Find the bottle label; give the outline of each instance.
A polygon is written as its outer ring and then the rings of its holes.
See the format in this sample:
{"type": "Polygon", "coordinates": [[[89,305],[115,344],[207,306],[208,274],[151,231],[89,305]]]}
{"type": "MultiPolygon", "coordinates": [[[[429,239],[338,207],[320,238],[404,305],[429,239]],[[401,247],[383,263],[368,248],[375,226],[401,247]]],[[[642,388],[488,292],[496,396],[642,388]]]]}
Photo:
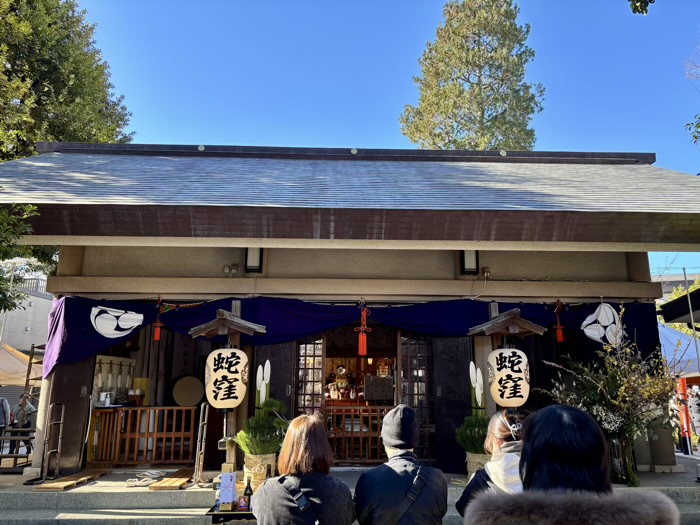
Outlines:
{"type": "Polygon", "coordinates": [[[238,498],[238,511],[241,512],[248,511],[249,509],[249,498],[246,496],[242,496],[238,498]]]}

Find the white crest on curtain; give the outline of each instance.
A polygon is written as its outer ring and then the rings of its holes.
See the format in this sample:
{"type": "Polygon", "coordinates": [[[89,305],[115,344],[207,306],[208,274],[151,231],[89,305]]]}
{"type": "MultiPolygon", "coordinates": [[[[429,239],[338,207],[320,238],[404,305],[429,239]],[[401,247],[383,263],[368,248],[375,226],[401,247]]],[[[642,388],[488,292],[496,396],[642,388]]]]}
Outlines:
{"type": "Polygon", "coordinates": [[[109,307],[98,306],[92,308],[90,316],[91,323],[96,331],[101,335],[108,338],[117,338],[125,336],[132,332],[135,328],[143,323],[144,318],[143,314],[111,308],[109,307]]]}
{"type": "Polygon", "coordinates": [[[624,327],[617,312],[614,307],[606,303],[601,303],[593,314],[589,315],[582,324],[581,328],[588,337],[603,344],[607,343],[617,345],[621,343],[624,336],[624,327]]]}

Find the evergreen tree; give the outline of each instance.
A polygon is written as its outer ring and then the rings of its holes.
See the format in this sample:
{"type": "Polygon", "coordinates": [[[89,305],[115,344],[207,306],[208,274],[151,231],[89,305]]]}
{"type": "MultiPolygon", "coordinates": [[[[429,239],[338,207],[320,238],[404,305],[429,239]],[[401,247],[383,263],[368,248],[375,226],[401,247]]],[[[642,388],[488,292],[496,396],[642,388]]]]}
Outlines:
{"type": "Polygon", "coordinates": [[[633,13],[638,14],[642,14],[646,15],[648,12],[649,5],[654,3],[656,0],[629,0],[630,6],[633,13]]]}
{"type": "Polygon", "coordinates": [[[444,6],[444,20],[437,30],[436,40],[429,43],[420,61],[422,76],[414,79],[420,90],[418,106],[407,105],[401,117],[402,132],[413,142],[424,148],[489,150],[493,149],[528,150],[535,146],[535,132],[529,126],[532,115],[541,111],[544,89],[540,84],[530,84],[525,81],[525,69],[536,53],[525,44],[530,30],[529,25],[519,26],[516,21],[520,9],[510,0],[451,0],[444,6]]]}
{"type": "Polygon", "coordinates": [[[14,159],[32,154],[36,141],[119,142],[130,142],[132,135],[124,132],[131,115],[123,103],[123,97],[116,97],[112,92],[109,69],[94,41],[95,26],[86,22],[84,12],[79,10],[76,0],[0,0],[0,112],[0,161],[14,159]]]}
{"type": "MultiPolygon", "coordinates": [[[[0,0],[0,162],[32,155],[37,141],[114,142],[129,142],[133,135],[125,132],[130,115],[121,98],[114,95],[108,67],[94,41],[95,26],[86,22],[84,12],[79,10],[76,0],[0,0]]],[[[32,205],[14,205],[0,209],[0,261],[15,258],[33,258],[40,264],[18,267],[14,279],[21,278],[22,271],[55,272],[58,248],[50,246],[24,246],[18,244],[19,239],[32,233],[26,220],[38,212],[32,205]]],[[[9,288],[11,276],[6,265],[0,268],[0,311],[14,309],[23,297],[16,287],[9,288]]]]}

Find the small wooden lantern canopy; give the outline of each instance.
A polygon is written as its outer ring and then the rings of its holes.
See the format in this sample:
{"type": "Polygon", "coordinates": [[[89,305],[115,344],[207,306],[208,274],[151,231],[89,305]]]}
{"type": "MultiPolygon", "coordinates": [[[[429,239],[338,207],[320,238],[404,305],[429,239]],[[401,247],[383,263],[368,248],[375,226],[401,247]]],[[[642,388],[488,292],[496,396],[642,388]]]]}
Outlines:
{"type": "Polygon", "coordinates": [[[216,313],[216,318],[213,320],[193,328],[188,333],[193,337],[213,337],[219,335],[230,335],[243,333],[247,335],[252,335],[255,333],[266,333],[266,328],[265,326],[250,322],[244,320],[234,313],[219,309],[216,313]]]}
{"type": "Polygon", "coordinates": [[[469,334],[472,336],[480,335],[493,336],[513,336],[524,337],[534,335],[541,335],[548,329],[522,318],[520,309],[515,308],[499,315],[485,323],[471,328],[469,334]]]}

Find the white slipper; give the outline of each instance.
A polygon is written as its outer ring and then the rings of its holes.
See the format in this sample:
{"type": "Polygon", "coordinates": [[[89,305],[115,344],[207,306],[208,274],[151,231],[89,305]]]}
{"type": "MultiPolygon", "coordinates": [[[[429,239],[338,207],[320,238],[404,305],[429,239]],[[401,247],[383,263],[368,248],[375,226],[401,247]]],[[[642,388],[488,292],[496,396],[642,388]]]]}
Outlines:
{"type": "Polygon", "coordinates": [[[151,470],[147,471],[141,472],[137,474],[137,477],[142,478],[157,478],[162,477],[166,475],[166,473],[162,471],[158,471],[151,470]]]}
{"type": "Polygon", "coordinates": [[[127,479],[125,483],[127,487],[137,487],[140,480],[135,478],[131,478],[133,479],[127,479]]]}
{"type": "Polygon", "coordinates": [[[156,481],[155,479],[151,478],[142,478],[137,482],[137,486],[142,487],[144,487],[150,485],[156,481]]]}

